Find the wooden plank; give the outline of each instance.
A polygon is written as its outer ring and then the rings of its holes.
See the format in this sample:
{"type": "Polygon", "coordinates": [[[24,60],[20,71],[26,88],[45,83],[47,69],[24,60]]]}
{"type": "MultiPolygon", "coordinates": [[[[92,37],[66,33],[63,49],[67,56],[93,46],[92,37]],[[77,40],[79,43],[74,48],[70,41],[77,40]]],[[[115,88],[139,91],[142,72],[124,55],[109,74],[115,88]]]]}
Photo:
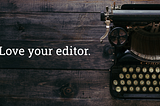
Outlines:
{"type": "MultiPolygon", "coordinates": [[[[113,57],[113,55],[104,55],[103,52],[105,44],[98,43],[100,42],[98,41],[27,41],[13,40],[15,41],[9,40],[5,40],[7,41],[1,41],[2,50],[2,54],[5,53],[7,54],[4,56],[0,56],[0,68],[30,68],[28,69],[32,68],[56,69],[109,69],[113,63],[111,60],[113,57]],[[51,55],[45,56],[44,56],[41,54],[36,56],[34,53],[32,56],[31,56],[28,50],[28,48],[32,49],[33,48],[34,50],[38,48],[39,49],[46,49],[53,48],[51,55]],[[24,48],[25,54],[24,52],[24,56],[17,55],[13,55],[13,54],[9,56],[6,52],[7,48],[13,49],[11,48],[16,48],[21,49],[19,48],[24,48]],[[56,51],[59,47],[62,50],[68,46],[69,53],[67,54],[71,54],[70,49],[72,49],[72,54],[74,55],[63,55],[61,52],[61,56],[57,55],[56,51]],[[88,50],[85,56],[85,52],[81,55],[75,55],[74,51],[73,50],[75,46],[77,49],[83,49],[83,51],[86,47],[88,50]],[[29,57],[30,55],[30,59],[29,57]]],[[[77,54],[78,54],[77,50],[76,53],[77,54]]],[[[107,46],[110,47],[110,45],[107,46]]]]}
{"type": "Polygon", "coordinates": [[[38,98],[42,98],[46,99],[50,98],[54,99],[55,98],[63,98],[61,93],[61,89],[64,87],[68,87],[70,83],[70,87],[75,90],[74,91],[73,98],[81,98],[83,99],[88,98],[92,98],[96,99],[99,94],[102,98],[110,94],[109,93],[109,92],[104,94],[105,89],[107,89],[109,81],[105,79],[110,77],[109,76],[109,72],[107,71],[102,71],[96,70],[98,71],[86,70],[80,70],[82,71],[76,70],[67,70],[69,71],[61,70],[37,70],[31,69],[29,70],[25,69],[21,70],[15,69],[5,69],[0,71],[1,80],[0,95],[2,95],[10,97],[23,97],[38,98]],[[94,93],[90,93],[95,90],[96,92],[94,93]]]}
{"type": "Polygon", "coordinates": [[[82,106],[80,105],[86,106],[84,105],[89,106],[89,105],[94,106],[101,105],[101,106],[105,105],[110,106],[122,106],[135,105],[148,106],[152,105],[153,106],[159,105],[160,101],[150,100],[119,100],[112,98],[109,92],[109,82],[110,76],[108,71],[92,70],[67,70],[69,71],[63,70],[37,70],[31,69],[29,70],[25,69],[21,70],[13,69],[1,69],[0,74],[0,100],[0,104],[3,106],[8,106],[13,105],[11,106],[17,105],[15,106],[28,105],[34,106],[53,105],[60,106],[65,105],[76,106],[74,105],[82,106]],[[69,85],[72,88],[74,92],[72,97],[70,98],[62,97],[61,91],[61,89],[65,87],[69,85]]]}
{"type": "Polygon", "coordinates": [[[75,99],[70,100],[72,101],[65,100],[67,101],[63,100],[63,101],[60,99],[54,100],[56,99],[49,99],[45,100],[39,99],[21,99],[4,98],[0,99],[2,100],[1,104],[4,106],[23,106],[21,105],[26,106],[41,106],[45,105],[50,106],[64,106],[62,105],[69,106],[97,106],[97,105],[101,106],[105,105],[106,106],[129,106],[127,105],[134,106],[158,106],[160,102],[157,100],[158,101],[145,100],[139,101],[141,100],[124,100],[126,101],[122,100],[102,99],[86,99],[88,100],[81,99],[79,100],[75,99]]]}
{"type": "Polygon", "coordinates": [[[0,16],[0,39],[3,40],[52,40],[99,40],[101,36],[105,33],[105,26],[104,22],[100,21],[100,13],[42,13],[44,12],[39,13],[35,12],[36,13],[1,13],[0,16]]]}
{"type": "Polygon", "coordinates": [[[159,2],[159,0],[114,0],[110,1],[102,0],[87,0],[89,1],[81,0],[82,1],[76,0],[40,0],[42,1],[36,0],[5,0],[1,0],[0,7],[0,11],[17,11],[21,12],[30,11],[41,11],[47,12],[45,11],[56,12],[96,12],[105,11],[105,7],[113,5],[113,2],[116,2],[116,5],[128,4],[133,3],[139,3],[148,4],[152,3],[158,4],[159,2]]]}

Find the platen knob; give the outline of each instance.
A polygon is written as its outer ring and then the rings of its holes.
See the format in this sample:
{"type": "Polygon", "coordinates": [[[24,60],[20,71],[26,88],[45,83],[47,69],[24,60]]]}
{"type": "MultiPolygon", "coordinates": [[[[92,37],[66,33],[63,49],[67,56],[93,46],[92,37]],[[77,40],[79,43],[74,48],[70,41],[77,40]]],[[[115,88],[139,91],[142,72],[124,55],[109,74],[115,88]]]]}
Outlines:
{"type": "Polygon", "coordinates": [[[120,46],[124,45],[127,41],[128,36],[126,31],[124,31],[126,30],[121,27],[115,27],[115,28],[111,30],[108,36],[110,43],[114,46],[120,46]]]}

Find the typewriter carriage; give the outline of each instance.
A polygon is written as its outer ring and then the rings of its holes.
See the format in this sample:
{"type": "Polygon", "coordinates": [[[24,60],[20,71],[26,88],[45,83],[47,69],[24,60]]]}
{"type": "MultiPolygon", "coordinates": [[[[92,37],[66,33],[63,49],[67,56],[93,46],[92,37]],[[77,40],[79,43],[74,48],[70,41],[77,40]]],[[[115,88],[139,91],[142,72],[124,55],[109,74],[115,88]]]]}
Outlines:
{"type": "Polygon", "coordinates": [[[119,5],[117,8],[118,9],[112,9],[110,13],[107,6],[107,9],[106,7],[107,12],[105,13],[101,13],[101,20],[104,21],[105,19],[106,27],[106,31],[105,35],[101,37],[100,41],[102,42],[104,38],[108,35],[108,38],[111,45],[115,47],[117,52],[116,54],[118,53],[123,54],[118,51],[119,47],[121,49],[129,50],[134,55],[141,60],[146,61],[153,61],[158,62],[160,59],[160,48],[156,45],[160,45],[159,41],[160,39],[159,35],[160,35],[160,9],[160,5],[154,4],[149,5],[149,4],[125,4],[121,6],[121,10],[119,5]],[[123,35],[125,32],[127,36],[122,36],[116,35],[116,33],[118,30],[118,28],[121,32],[121,35],[123,31],[123,35]],[[153,10],[148,10],[151,9],[153,10]]]}

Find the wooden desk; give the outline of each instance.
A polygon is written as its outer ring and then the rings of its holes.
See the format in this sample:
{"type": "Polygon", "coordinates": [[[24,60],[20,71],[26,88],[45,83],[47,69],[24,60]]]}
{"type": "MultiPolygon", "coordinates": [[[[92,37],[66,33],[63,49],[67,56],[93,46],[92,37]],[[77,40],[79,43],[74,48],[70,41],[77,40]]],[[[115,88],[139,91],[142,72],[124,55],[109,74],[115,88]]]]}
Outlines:
{"type": "MultiPolygon", "coordinates": [[[[103,52],[104,50],[104,46],[111,46],[106,38],[102,44],[99,42],[99,38],[105,33],[105,27],[104,22],[100,21],[100,12],[105,10],[105,6],[111,6],[114,1],[106,0],[90,0],[86,1],[82,0],[40,0],[42,1],[34,0],[1,0],[0,7],[0,45],[3,46],[3,50],[10,48],[23,48],[27,51],[27,48],[54,48],[55,51],[58,48],[65,48],[65,46],[71,46],[79,48],[89,48],[90,55],[86,56],[58,56],[54,54],[51,56],[33,56],[29,59],[27,54],[20,56],[0,56],[0,102],[0,106],[40,106],[63,106],[61,105],[70,106],[110,106],[110,105],[117,106],[134,106],[141,105],[156,106],[160,104],[159,100],[117,100],[112,97],[109,92],[109,81],[110,77],[109,73],[109,69],[113,64],[112,60],[114,56],[110,55],[106,56],[103,52]]],[[[115,0],[116,4],[119,5],[126,3],[159,3],[159,0],[115,0]]]]}

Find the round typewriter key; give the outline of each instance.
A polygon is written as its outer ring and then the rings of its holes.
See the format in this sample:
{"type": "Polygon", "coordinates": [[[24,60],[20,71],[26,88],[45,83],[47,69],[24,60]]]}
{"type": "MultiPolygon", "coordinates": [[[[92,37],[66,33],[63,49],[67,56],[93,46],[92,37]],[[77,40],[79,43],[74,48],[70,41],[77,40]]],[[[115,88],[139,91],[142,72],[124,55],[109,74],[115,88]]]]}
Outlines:
{"type": "Polygon", "coordinates": [[[117,86],[116,89],[117,92],[121,92],[121,87],[117,86]]]}
{"type": "Polygon", "coordinates": [[[160,73],[158,76],[159,80],[160,78],[160,73]]]}
{"type": "Polygon", "coordinates": [[[132,76],[133,79],[136,79],[137,77],[136,73],[135,75],[134,73],[132,76]]]}
{"type": "Polygon", "coordinates": [[[125,83],[124,79],[123,81],[122,79],[120,82],[121,85],[124,85],[125,83]]]}
{"type": "Polygon", "coordinates": [[[129,79],[130,78],[130,74],[126,74],[126,78],[129,79]]]}
{"type": "Polygon", "coordinates": [[[157,81],[155,79],[153,82],[154,87],[156,84],[157,86],[157,81]]]}
{"type": "Polygon", "coordinates": [[[121,72],[121,74],[119,74],[119,78],[122,79],[124,78],[124,76],[121,72]]]}
{"type": "Polygon", "coordinates": [[[122,70],[124,73],[127,72],[127,68],[125,67],[123,67],[122,70]]]}
{"type": "Polygon", "coordinates": [[[134,72],[133,71],[133,67],[130,67],[129,70],[130,73],[134,72]]]}
{"type": "Polygon", "coordinates": [[[139,74],[139,79],[142,79],[143,78],[143,74],[139,74]]]}
{"type": "Polygon", "coordinates": [[[144,85],[144,81],[142,79],[140,82],[140,85],[144,85]]]}
{"type": "Polygon", "coordinates": [[[152,79],[156,79],[156,75],[154,74],[152,74],[152,79]]]}
{"type": "Polygon", "coordinates": [[[114,80],[113,83],[114,85],[118,85],[118,81],[116,80],[114,80]]]}
{"type": "Polygon", "coordinates": [[[152,92],[153,91],[153,87],[149,87],[149,91],[152,92]]]}
{"type": "Polygon", "coordinates": [[[143,92],[146,92],[147,90],[146,86],[145,88],[144,86],[142,89],[143,92]]]}
{"type": "Polygon", "coordinates": [[[145,76],[146,79],[149,79],[150,77],[149,73],[148,75],[147,73],[145,76]]]}
{"type": "Polygon", "coordinates": [[[138,81],[136,79],[133,83],[134,85],[138,85],[138,81]]]}
{"type": "Polygon", "coordinates": [[[136,87],[136,91],[139,92],[140,91],[140,87],[136,87]]]}
{"type": "Polygon", "coordinates": [[[151,83],[150,80],[147,80],[146,83],[148,85],[152,84],[151,83]]]}
{"type": "Polygon", "coordinates": [[[155,70],[158,74],[160,72],[160,68],[158,67],[157,66],[155,70]]]}
{"type": "Polygon", "coordinates": [[[145,73],[147,72],[147,68],[145,67],[141,70],[145,73]]]}
{"type": "Polygon", "coordinates": [[[137,73],[141,72],[140,71],[140,67],[137,67],[136,70],[137,73]]]}
{"type": "Polygon", "coordinates": [[[135,90],[133,89],[135,88],[131,87],[128,89],[132,92],[135,90]]]}
{"type": "Polygon", "coordinates": [[[131,85],[131,80],[127,80],[127,84],[130,85],[131,85]]]}
{"type": "Polygon", "coordinates": [[[127,92],[125,91],[127,91],[127,87],[125,85],[123,88],[123,91],[127,92]]]}
{"type": "Polygon", "coordinates": [[[150,67],[149,70],[150,73],[153,73],[154,70],[153,67],[150,67]]]}
{"type": "Polygon", "coordinates": [[[157,92],[159,92],[159,87],[156,87],[155,90],[157,92]]]}

